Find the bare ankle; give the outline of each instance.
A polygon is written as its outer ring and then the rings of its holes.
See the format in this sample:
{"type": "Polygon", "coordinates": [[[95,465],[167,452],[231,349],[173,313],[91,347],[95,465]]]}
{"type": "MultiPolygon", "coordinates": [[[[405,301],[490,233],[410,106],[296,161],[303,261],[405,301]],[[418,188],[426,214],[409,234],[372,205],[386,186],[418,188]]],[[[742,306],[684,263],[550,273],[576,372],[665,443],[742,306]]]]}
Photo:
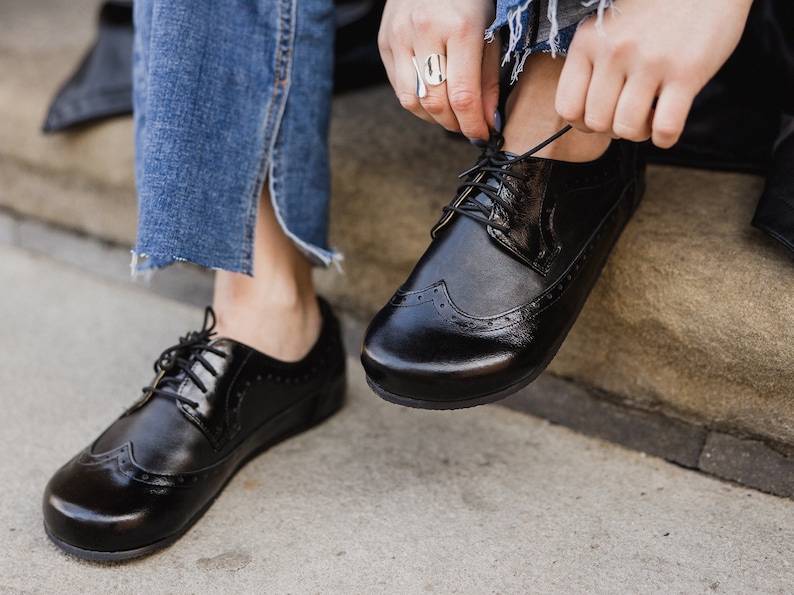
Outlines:
{"type": "MultiPolygon", "coordinates": [[[[520,155],[538,145],[564,127],[566,123],[555,111],[555,100],[557,84],[563,63],[563,58],[553,58],[545,54],[530,57],[520,78],[511,93],[507,103],[507,111],[503,135],[505,140],[504,150],[520,155]]],[[[536,153],[538,157],[574,162],[584,162],[594,160],[602,155],[610,143],[610,138],[599,134],[584,133],[574,129],[568,132],[536,153]]]]}
{"type": "Polygon", "coordinates": [[[310,276],[299,274],[271,277],[254,277],[219,271],[216,275],[215,294],[213,304],[217,318],[216,329],[219,335],[236,340],[275,358],[285,361],[296,361],[302,359],[315,343],[322,327],[322,318],[310,276]]]}
{"type": "Polygon", "coordinates": [[[217,323],[216,328],[218,335],[236,340],[272,357],[284,361],[298,361],[304,358],[316,342],[324,323],[315,297],[312,303],[303,302],[290,305],[282,304],[257,304],[246,307],[241,305],[233,306],[226,305],[216,306],[217,323]]]}

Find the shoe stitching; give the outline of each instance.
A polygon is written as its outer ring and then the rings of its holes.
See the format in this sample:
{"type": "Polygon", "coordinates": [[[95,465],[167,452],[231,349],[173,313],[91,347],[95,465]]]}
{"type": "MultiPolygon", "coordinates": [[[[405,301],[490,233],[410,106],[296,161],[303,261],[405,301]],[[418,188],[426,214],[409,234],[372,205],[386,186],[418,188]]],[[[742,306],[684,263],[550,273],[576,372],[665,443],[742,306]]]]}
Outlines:
{"type": "MultiPolygon", "coordinates": [[[[216,318],[212,307],[207,307],[202,331],[192,331],[180,339],[178,344],[166,349],[155,362],[156,377],[151,386],[144,387],[144,396],[125,412],[125,416],[141,408],[156,395],[173,399],[187,419],[201,430],[216,452],[222,449],[241,428],[237,414],[244,396],[251,386],[251,380],[245,380],[242,390],[233,393],[231,388],[235,387],[247,363],[255,351],[230,339],[220,340],[231,346],[228,352],[219,348],[220,342],[209,342],[213,335],[216,318]],[[183,394],[188,386],[195,386],[207,397],[213,392],[193,370],[198,365],[203,366],[214,379],[219,373],[203,354],[208,352],[225,359],[231,355],[234,345],[239,345],[246,350],[243,361],[238,365],[223,404],[225,413],[224,421],[214,431],[206,422],[208,418],[199,411],[201,404],[183,394]],[[175,385],[180,372],[185,376],[175,385]]],[[[328,359],[328,354],[334,345],[323,339],[327,332],[324,328],[317,343],[326,343],[319,352],[310,352],[304,361],[311,371],[294,372],[290,371],[266,373],[266,381],[278,384],[302,384],[309,381],[328,359]]],[[[264,374],[256,374],[256,381],[261,382],[264,374]]]]}
{"type": "MultiPolygon", "coordinates": [[[[527,258],[522,247],[509,233],[512,229],[512,216],[515,211],[515,203],[519,201],[520,190],[506,179],[501,183],[510,196],[504,201],[510,205],[509,210],[498,203],[494,203],[492,219],[503,221],[501,228],[493,225],[487,225],[488,234],[495,240],[506,247],[520,260],[541,274],[545,276],[551,268],[556,257],[562,251],[562,246],[552,225],[554,206],[550,207],[545,205],[549,204],[556,205],[557,196],[550,196],[546,187],[544,189],[538,214],[539,250],[532,259],[527,258]]],[[[554,163],[550,161],[547,177],[551,175],[554,163]]]]}
{"type": "Polygon", "coordinates": [[[599,225],[580,253],[556,282],[531,301],[506,312],[490,317],[477,317],[469,315],[456,306],[449,295],[445,281],[441,280],[421,290],[406,292],[397,290],[390,303],[397,307],[412,307],[427,303],[433,303],[437,314],[445,320],[462,328],[484,332],[501,330],[522,323],[527,319],[536,316],[558,302],[582,272],[582,263],[586,261],[605,229],[617,215],[628,191],[633,189],[633,183],[627,189],[599,225]],[[455,314],[446,311],[447,303],[455,314]],[[439,291],[443,294],[444,300],[438,298],[439,291]]]}
{"type": "Polygon", "coordinates": [[[83,465],[90,466],[103,466],[115,462],[118,471],[130,479],[149,485],[161,487],[187,487],[214,477],[223,472],[243,456],[244,449],[240,448],[249,440],[253,439],[253,435],[243,440],[236,449],[212,465],[199,471],[176,474],[165,474],[148,471],[142,468],[134,461],[130,443],[124,445],[101,455],[93,455],[88,448],[80,455],[78,462],[83,465]]]}
{"type": "MultiPolygon", "coordinates": [[[[311,363],[310,371],[298,373],[270,372],[263,374],[256,374],[253,380],[245,380],[238,386],[244,371],[250,360],[254,356],[255,350],[243,346],[247,351],[243,361],[238,366],[234,377],[230,382],[224,405],[226,413],[224,427],[219,427],[217,431],[213,433],[204,421],[205,417],[195,409],[184,403],[179,404],[184,414],[200,428],[205,434],[216,452],[222,449],[235,435],[241,428],[239,421],[239,411],[246,396],[252,389],[267,382],[273,384],[300,385],[310,382],[312,378],[329,360],[329,353],[335,346],[330,342],[323,346],[322,351],[312,354],[306,360],[311,363]]],[[[183,387],[190,381],[187,377],[183,382],[183,387]]],[[[233,344],[233,340],[225,340],[233,344]]]]}
{"type": "MultiPolygon", "coordinates": [[[[549,271],[563,247],[554,225],[554,213],[559,200],[565,196],[568,190],[574,189],[581,190],[596,188],[611,180],[619,169],[619,164],[610,161],[606,166],[600,167],[596,173],[578,173],[566,179],[561,189],[550,194],[546,188],[543,195],[539,216],[539,228],[540,236],[548,247],[545,251],[541,246],[539,253],[532,259],[526,257],[520,244],[514,241],[511,235],[500,229],[494,229],[489,226],[489,235],[509,249],[515,256],[532,268],[545,276],[549,271]],[[552,240],[545,239],[547,234],[552,240]]],[[[499,213],[505,222],[504,227],[512,230],[512,222],[510,218],[516,208],[512,206],[517,200],[520,190],[505,180],[504,185],[511,196],[505,201],[511,204],[511,209],[505,210],[498,204],[494,204],[494,211],[499,213]]],[[[590,163],[583,164],[566,164],[575,166],[579,165],[590,169],[594,168],[590,163]]],[[[553,167],[556,162],[552,159],[549,166],[553,167]]]]}
{"type": "MultiPolygon", "coordinates": [[[[95,443],[85,449],[73,459],[76,464],[91,467],[106,465],[115,461],[118,472],[135,481],[159,487],[184,488],[205,481],[223,473],[228,474],[233,472],[239,462],[262,446],[268,444],[269,440],[264,440],[262,444],[249,448],[251,443],[259,439],[258,432],[266,424],[289,412],[291,406],[264,421],[239,442],[232,451],[211,465],[200,470],[174,474],[159,473],[145,470],[136,463],[132,455],[132,443],[128,442],[114,449],[98,454],[92,452],[95,443]]],[[[308,381],[325,363],[331,361],[332,367],[325,375],[322,386],[327,387],[332,380],[332,376],[339,374],[340,363],[344,375],[344,357],[334,364],[333,359],[340,346],[332,336],[334,332],[326,320],[317,343],[323,345],[321,349],[314,348],[304,361],[311,366],[311,371],[300,374],[256,374],[256,382],[267,381],[290,384],[293,379],[298,383],[308,381]]],[[[324,389],[304,395],[292,403],[292,408],[323,395],[324,389]]],[[[152,395],[145,395],[143,399],[124,414],[126,415],[146,402],[152,395]]]]}
{"type": "MultiPolygon", "coordinates": [[[[145,470],[136,463],[132,454],[132,446],[129,442],[110,451],[99,454],[91,453],[91,447],[86,448],[78,457],[77,462],[82,465],[89,466],[100,466],[109,464],[115,461],[118,471],[127,477],[139,482],[160,487],[188,487],[207,480],[227,471],[229,465],[233,467],[250,452],[246,446],[257,438],[257,430],[267,423],[288,412],[290,407],[278,413],[256,428],[247,436],[228,454],[211,465],[200,470],[174,474],[166,474],[145,470]]],[[[315,392],[306,395],[291,404],[294,407],[316,397],[315,392]]]]}

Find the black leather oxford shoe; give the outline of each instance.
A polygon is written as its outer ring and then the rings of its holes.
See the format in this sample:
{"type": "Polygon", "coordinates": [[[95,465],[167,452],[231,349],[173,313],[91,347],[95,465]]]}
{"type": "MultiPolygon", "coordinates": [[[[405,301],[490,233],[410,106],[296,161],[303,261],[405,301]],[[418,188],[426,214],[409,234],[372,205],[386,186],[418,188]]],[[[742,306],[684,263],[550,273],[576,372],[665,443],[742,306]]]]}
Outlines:
{"type": "Polygon", "coordinates": [[[452,202],[432,232],[433,241],[409,277],[372,321],[364,336],[361,358],[370,385],[379,396],[391,402],[419,408],[448,409],[467,407],[495,401],[515,392],[536,378],[552,359],[575,320],[613,246],[644,192],[644,172],[634,144],[615,140],[599,159],[585,163],[570,163],[532,157],[531,152],[518,157],[500,152],[501,139],[495,138],[489,145],[452,202]]]}
{"type": "Polygon", "coordinates": [[[43,502],[44,526],[51,539],[66,551],[92,560],[120,560],[147,554],[175,541],[203,514],[237,470],[253,455],[329,417],[341,407],[345,390],[345,359],[338,325],[328,305],[321,301],[324,325],[316,345],[303,360],[291,364],[276,360],[230,339],[213,338],[210,308],[202,331],[188,334],[179,344],[165,351],[155,366],[158,373],[152,387],[145,388],[143,398],[112,425],[97,440],[58,471],[46,487],[43,502]]]}

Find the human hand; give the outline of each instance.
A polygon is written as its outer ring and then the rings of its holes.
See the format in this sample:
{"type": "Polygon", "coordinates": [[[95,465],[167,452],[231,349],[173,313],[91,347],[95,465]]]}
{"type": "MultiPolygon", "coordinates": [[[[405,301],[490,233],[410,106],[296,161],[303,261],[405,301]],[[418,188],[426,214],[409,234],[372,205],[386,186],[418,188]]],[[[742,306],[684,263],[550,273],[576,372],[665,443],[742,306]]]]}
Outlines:
{"type": "Polygon", "coordinates": [[[597,31],[595,19],[591,18],[578,29],[573,39],[558,83],[555,107],[558,114],[581,131],[605,133],[617,138],[640,141],[650,138],[659,148],[669,148],[678,141],[695,96],[716,73],[733,52],[742,34],[752,0],[616,0],[612,10],[608,10],[603,19],[603,34],[597,31]]]}
{"type": "Polygon", "coordinates": [[[489,0],[388,0],[385,6],[378,39],[381,56],[390,82],[402,106],[422,119],[440,124],[448,130],[461,133],[470,139],[487,140],[494,125],[494,113],[498,105],[499,83],[499,59],[500,49],[498,41],[485,43],[484,32],[494,19],[494,2],[489,0]],[[414,55],[420,63],[432,54],[446,55],[446,82],[436,86],[427,85],[427,95],[421,99],[416,95],[417,75],[413,60],[414,55]]]}

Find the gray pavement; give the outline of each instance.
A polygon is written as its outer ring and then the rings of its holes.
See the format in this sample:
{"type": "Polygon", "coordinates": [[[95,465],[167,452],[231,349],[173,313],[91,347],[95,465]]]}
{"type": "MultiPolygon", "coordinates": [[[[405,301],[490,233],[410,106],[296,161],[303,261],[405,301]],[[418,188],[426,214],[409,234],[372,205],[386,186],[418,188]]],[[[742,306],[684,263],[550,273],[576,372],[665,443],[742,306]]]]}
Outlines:
{"type": "Polygon", "coordinates": [[[40,494],[50,474],[122,412],[150,379],[153,359],[176,338],[202,322],[200,308],[0,242],[0,364],[3,450],[0,525],[0,593],[533,593],[700,593],[786,593],[794,583],[794,502],[722,482],[496,405],[446,413],[411,410],[381,402],[368,391],[353,353],[349,360],[350,384],[347,407],[324,425],[269,450],[241,471],[206,516],[182,539],[163,552],[137,561],[110,565],[88,563],[64,554],[48,542],[41,525],[40,494]]]}

